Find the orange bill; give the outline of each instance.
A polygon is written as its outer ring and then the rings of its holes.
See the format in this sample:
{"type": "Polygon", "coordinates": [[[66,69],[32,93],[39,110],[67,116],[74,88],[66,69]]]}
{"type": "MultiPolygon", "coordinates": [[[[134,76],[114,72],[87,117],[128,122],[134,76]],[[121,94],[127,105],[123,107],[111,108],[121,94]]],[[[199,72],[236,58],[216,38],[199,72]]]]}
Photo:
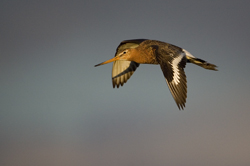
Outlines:
{"type": "Polygon", "coordinates": [[[95,67],[109,63],[120,59],[120,58],[121,57],[117,56],[113,58],[104,62],[100,63],[96,65],[95,66],[95,67]]]}

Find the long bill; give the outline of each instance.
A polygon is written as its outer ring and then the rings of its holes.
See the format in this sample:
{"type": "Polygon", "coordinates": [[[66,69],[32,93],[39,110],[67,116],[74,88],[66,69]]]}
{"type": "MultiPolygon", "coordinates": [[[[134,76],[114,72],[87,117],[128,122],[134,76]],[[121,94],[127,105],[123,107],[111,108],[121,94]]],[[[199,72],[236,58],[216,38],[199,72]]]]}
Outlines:
{"type": "Polygon", "coordinates": [[[95,67],[109,63],[120,59],[120,58],[121,57],[117,56],[113,58],[104,62],[100,63],[96,65],[95,66],[95,67]]]}

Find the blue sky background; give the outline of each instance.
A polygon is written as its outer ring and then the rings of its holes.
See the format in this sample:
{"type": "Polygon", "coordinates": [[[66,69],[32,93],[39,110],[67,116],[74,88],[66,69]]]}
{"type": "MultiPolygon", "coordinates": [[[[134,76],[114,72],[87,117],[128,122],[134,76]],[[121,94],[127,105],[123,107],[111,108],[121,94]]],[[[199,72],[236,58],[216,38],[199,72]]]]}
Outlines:
{"type": "Polygon", "coordinates": [[[175,166],[183,165],[188,166],[219,166],[223,165],[232,166],[244,166],[250,164],[250,134],[249,130],[250,122],[249,53],[250,35],[249,31],[250,25],[249,18],[250,2],[241,0],[237,1],[220,0],[216,1],[202,1],[198,0],[186,1],[151,1],[147,0],[139,1],[55,1],[9,1],[2,0],[0,4],[0,110],[0,165],[25,166],[31,165],[42,166],[82,165],[87,166],[125,166],[129,165],[158,166],[168,165],[175,166]],[[159,66],[153,65],[141,65],[127,83],[119,89],[112,89],[111,74],[112,63],[95,68],[94,65],[114,57],[116,47],[123,40],[136,38],[155,39],[171,43],[184,48],[197,57],[218,65],[220,71],[210,71],[191,64],[187,65],[185,69],[187,77],[188,94],[186,107],[184,111],[179,111],[171,95],[159,66]]]}

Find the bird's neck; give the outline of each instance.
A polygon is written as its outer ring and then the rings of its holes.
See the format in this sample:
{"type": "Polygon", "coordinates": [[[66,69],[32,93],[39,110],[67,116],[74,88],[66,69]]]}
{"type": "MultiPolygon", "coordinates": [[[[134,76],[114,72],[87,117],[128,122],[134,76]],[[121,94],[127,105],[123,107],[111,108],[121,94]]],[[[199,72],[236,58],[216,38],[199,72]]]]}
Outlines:
{"type": "Polygon", "coordinates": [[[133,61],[137,63],[144,64],[158,64],[156,60],[156,58],[154,50],[151,48],[135,48],[134,50],[133,48],[133,53],[131,57],[131,61],[133,61]]]}

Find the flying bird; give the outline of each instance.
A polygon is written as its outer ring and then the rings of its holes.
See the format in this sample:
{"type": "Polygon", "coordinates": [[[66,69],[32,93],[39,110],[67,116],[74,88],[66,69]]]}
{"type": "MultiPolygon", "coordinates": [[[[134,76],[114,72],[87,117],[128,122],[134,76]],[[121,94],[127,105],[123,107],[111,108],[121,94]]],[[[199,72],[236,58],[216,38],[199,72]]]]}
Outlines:
{"type": "Polygon", "coordinates": [[[184,70],[186,63],[192,63],[202,67],[206,69],[213,70],[217,70],[215,65],[207,62],[201,59],[195,57],[188,52],[184,49],[174,45],[167,43],[155,40],[141,39],[135,39],[129,40],[122,41],[116,50],[115,57],[111,59],[96,65],[94,67],[113,62],[112,77],[113,88],[123,86],[132,75],[140,64],[159,64],[162,70],[164,76],[168,85],[170,91],[179,109],[184,109],[186,101],[187,95],[187,85],[186,76],[184,70]]]}

